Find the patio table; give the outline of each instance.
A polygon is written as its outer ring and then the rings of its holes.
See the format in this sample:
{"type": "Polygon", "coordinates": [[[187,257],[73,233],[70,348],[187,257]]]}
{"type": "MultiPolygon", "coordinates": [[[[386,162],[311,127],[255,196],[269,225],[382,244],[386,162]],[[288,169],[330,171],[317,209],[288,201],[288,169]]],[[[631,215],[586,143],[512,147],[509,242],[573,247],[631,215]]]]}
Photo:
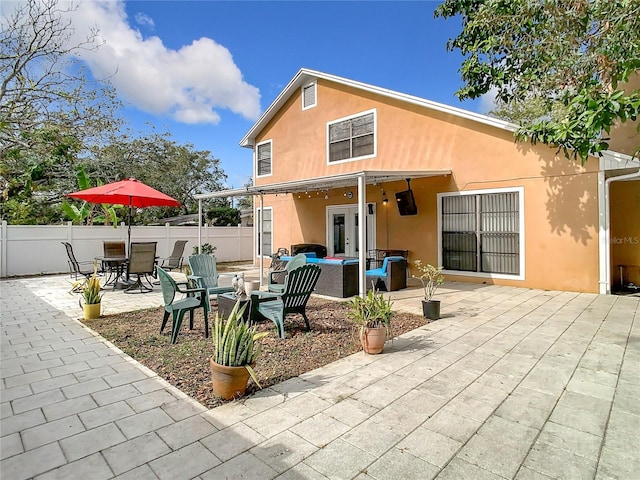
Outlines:
{"type": "Polygon", "coordinates": [[[114,290],[115,288],[122,289],[129,287],[129,283],[126,277],[126,266],[128,259],[122,256],[114,257],[99,256],[94,259],[101,262],[103,271],[107,274],[106,280],[104,286],[112,286],[114,290]]]}
{"type": "Polygon", "coordinates": [[[251,304],[251,299],[247,295],[243,295],[238,298],[234,293],[224,293],[218,295],[217,299],[218,307],[218,312],[221,317],[228,318],[228,317],[237,301],[241,302],[240,303],[239,309],[246,305],[245,311],[243,312],[242,319],[246,321],[250,321],[251,304]]]}

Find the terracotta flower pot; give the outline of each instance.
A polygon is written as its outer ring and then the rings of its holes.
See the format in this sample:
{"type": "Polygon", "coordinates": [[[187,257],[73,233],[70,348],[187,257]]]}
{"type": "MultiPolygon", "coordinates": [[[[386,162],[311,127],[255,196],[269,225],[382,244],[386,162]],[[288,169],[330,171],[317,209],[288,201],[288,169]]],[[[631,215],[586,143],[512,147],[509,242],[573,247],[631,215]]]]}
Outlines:
{"type": "Polygon", "coordinates": [[[240,367],[232,367],[221,365],[210,359],[211,375],[214,393],[218,396],[225,400],[229,400],[240,397],[245,393],[249,377],[249,372],[244,366],[240,367]]]}
{"type": "Polygon", "coordinates": [[[85,320],[95,319],[99,317],[100,316],[101,308],[101,303],[96,303],[98,304],[87,304],[83,305],[84,317],[85,320]]]}
{"type": "Polygon", "coordinates": [[[383,327],[371,328],[367,328],[360,331],[360,340],[364,351],[369,354],[380,354],[383,350],[386,339],[386,329],[383,327]]]}

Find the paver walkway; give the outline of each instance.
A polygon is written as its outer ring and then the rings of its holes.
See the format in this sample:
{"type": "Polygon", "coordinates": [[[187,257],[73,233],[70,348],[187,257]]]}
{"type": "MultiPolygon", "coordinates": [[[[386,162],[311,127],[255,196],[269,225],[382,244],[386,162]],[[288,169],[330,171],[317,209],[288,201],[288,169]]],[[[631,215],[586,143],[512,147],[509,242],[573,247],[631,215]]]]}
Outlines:
{"type": "MultiPolygon", "coordinates": [[[[376,357],[359,353],[265,390],[252,397],[209,410],[196,403],[68,316],[80,316],[74,298],[47,297],[53,278],[1,281],[1,479],[218,479],[516,479],[640,479],[640,298],[607,296],[477,285],[446,285],[438,296],[443,302],[444,318],[398,338],[376,357]]],[[[394,294],[397,307],[419,310],[419,290],[394,294]]],[[[152,294],[122,297],[122,302],[154,301],[152,294]]]]}

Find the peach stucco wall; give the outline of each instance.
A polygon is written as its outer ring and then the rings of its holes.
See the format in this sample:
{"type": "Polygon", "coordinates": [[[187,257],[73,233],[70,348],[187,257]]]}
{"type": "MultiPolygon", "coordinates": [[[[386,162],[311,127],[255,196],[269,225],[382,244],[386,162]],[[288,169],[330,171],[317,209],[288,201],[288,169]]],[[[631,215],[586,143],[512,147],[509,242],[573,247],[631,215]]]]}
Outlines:
{"type": "MultiPolygon", "coordinates": [[[[594,292],[598,292],[598,256],[597,161],[592,159],[583,167],[566,159],[549,147],[515,143],[511,132],[448,114],[373,95],[331,83],[319,81],[317,107],[302,111],[299,92],[293,95],[272,121],[261,131],[256,141],[272,140],[272,176],[255,179],[258,185],[364,170],[414,170],[451,169],[452,175],[411,180],[419,215],[401,218],[393,201],[394,192],[407,189],[405,181],[367,187],[367,202],[377,202],[377,248],[409,249],[411,261],[418,259],[435,264],[438,258],[437,193],[511,187],[524,188],[525,248],[525,280],[481,278],[458,275],[448,279],[536,288],[594,292]],[[369,159],[326,165],[326,122],[373,109],[377,110],[377,157],[369,159]],[[381,202],[383,187],[391,203],[384,208],[381,202]]],[[[358,202],[353,188],[354,199],[346,200],[342,189],[330,192],[328,201],[321,194],[299,199],[291,195],[265,197],[265,206],[274,206],[274,248],[302,242],[326,243],[325,218],[327,205],[358,202]]]]}

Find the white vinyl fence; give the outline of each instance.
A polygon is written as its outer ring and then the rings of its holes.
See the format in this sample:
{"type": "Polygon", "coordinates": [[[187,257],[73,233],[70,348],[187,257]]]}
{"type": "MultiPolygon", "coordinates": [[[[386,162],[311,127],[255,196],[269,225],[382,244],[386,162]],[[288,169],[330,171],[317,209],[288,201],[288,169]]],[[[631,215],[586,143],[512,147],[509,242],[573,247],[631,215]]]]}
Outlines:
{"type": "MultiPolygon", "coordinates": [[[[66,251],[61,242],[71,242],[77,261],[87,261],[103,255],[103,241],[127,241],[127,226],[123,223],[116,228],[108,226],[79,226],[69,223],[65,225],[36,226],[26,225],[8,225],[3,221],[0,230],[0,277],[58,273],[68,272],[66,251]]],[[[253,260],[253,227],[215,227],[203,226],[201,233],[202,243],[208,243],[216,247],[215,255],[219,262],[253,260]]],[[[132,226],[131,231],[131,241],[157,241],[157,255],[162,258],[170,255],[176,240],[188,240],[184,253],[185,262],[198,243],[198,228],[191,226],[132,226]]]]}

